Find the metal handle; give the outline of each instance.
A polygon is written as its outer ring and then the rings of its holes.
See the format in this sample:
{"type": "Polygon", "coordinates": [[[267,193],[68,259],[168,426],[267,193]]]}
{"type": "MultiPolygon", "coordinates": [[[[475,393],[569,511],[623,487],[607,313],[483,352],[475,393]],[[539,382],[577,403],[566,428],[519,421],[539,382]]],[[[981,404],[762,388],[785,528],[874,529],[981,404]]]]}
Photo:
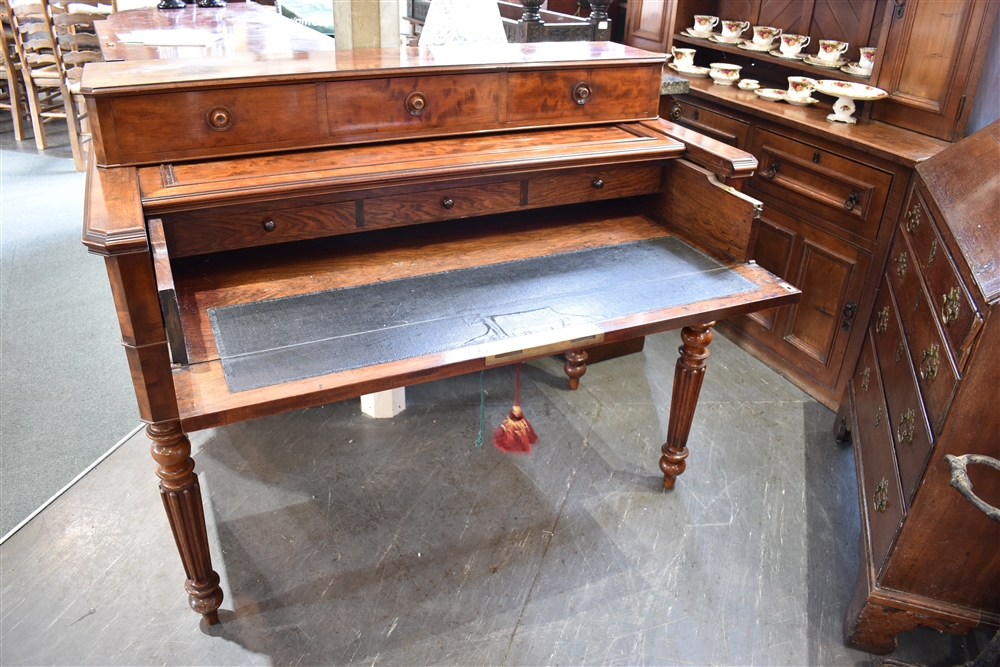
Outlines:
{"type": "Polygon", "coordinates": [[[443,207],[448,210],[452,209],[455,203],[453,199],[449,197],[445,197],[441,202],[443,207]]]}
{"type": "Polygon", "coordinates": [[[871,371],[870,367],[866,367],[861,373],[862,382],[861,386],[862,386],[863,391],[867,392],[869,388],[870,375],[871,371]]]}
{"type": "Polygon", "coordinates": [[[919,201],[911,211],[906,214],[907,218],[907,223],[906,228],[912,235],[918,228],[921,221],[921,207],[919,201]]]}
{"type": "Polygon", "coordinates": [[[592,88],[591,88],[589,83],[585,82],[580,82],[573,88],[573,99],[577,104],[582,105],[589,101],[593,94],[592,88]]]}
{"type": "Polygon", "coordinates": [[[700,113],[699,110],[695,109],[693,112],[693,119],[697,121],[698,120],[699,120],[700,113]]]}
{"type": "Polygon", "coordinates": [[[770,162],[768,169],[763,173],[764,178],[772,179],[776,176],[779,171],[781,166],[778,160],[775,159],[770,162]]]}
{"type": "Polygon", "coordinates": [[[909,409],[901,416],[899,426],[897,432],[897,440],[900,442],[912,442],[915,429],[915,413],[913,409],[909,409]]]}
{"type": "Polygon", "coordinates": [[[592,183],[593,187],[599,190],[603,188],[605,184],[603,180],[599,178],[596,178],[592,183]]]}
{"type": "Polygon", "coordinates": [[[877,333],[884,333],[887,329],[889,318],[889,309],[886,305],[878,314],[875,328],[877,333]]]}
{"type": "Polygon", "coordinates": [[[896,262],[897,266],[896,272],[899,278],[903,278],[905,274],[907,262],[907,253],[903,252],[894,261],[896,262]]]}
{"type": "Polygon", "coordinates": [[[232,126],[234,120],[234,116],[231,110],[227,107],[222,105],[211,107],[206,114],[206,120],[210,128],[217,131],[224,131],[228,129],[232,126]]]}
{"type": "Polygon", "coordinates": [[[923,351],[919,372],[922,379],[928,380],[932,380],[936,378],[940,362],[939,357],[940,347],[936,344],[931,344],[930,348],[923,351]]]}
{"type": "Polygon", "coordinates": [[[421,92],[413,92],[405,99],[405,107],[408,113],[415,116],[421,115],[425,111],[427,104],[427,96],[421,92]]]}
{"type": "Polygon", "coordinates": [[[948,463],[951,471],[950,485],[957,489],[960,493],[976,507],[987,515],[992,520],[1000,522],[1000,510],[980,499],[973,491],[971,481],[968,476],[967,467],[969,463],[985,465],[1000,471],[1000,461],[989,456],[976,454],[968,454],[957,457],[949,454],[944,457],[948,463]]]}
{"type": "Polygon", "coordinates": [[[844,204],[844,209],[851,211],[859,204],[861,195],[858,191],[852,190],[844,204]]]}
{"type": "Polygon", "coordinates": [[[275,230],[276,226],[275,221],[268,219],[263,222],[262,225],[265,232],[271,232],[275,230]]]}
{"type": "Polygon", "coordinates": [[[961,301],[960,300],[960,292],[958,287],[953,287],[948,293],[942,295],[943,304],[942,309],[942,317],[943,321],[946,325],[958,319],[960,312],[961,301]]]}
{"type": "Polygon", "coordinates": [[[843,319],[842,324],[842,329],[846,331],[850,329],[850,324],[849,320],[853,318],[857,310],[857,304],[852,300],[848,300],[845,305],[842,311],[842,315],[843,319]]]}
{"type": "Polygon", "coordinates": [[[875,492],[873,496],[873,506],[876,511],[881,513],[886,511],[888,504],[888,481],[884,478],[879,482],[877,483],[875,492]]]}
{"type": "Polygon", "coordinates": [[[670,120],[675,122],[679,120],[683,114],[683,106],[679,103],[675,101],[672,101],[670,106],[669,115],[670,120]]]}

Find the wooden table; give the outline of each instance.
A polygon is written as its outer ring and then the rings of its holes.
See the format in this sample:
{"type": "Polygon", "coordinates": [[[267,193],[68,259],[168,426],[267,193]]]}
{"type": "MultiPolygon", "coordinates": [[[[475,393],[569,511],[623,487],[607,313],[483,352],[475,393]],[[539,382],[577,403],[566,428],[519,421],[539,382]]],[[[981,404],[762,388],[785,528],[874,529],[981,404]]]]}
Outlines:
{"type": "MultiPolygon", "coordinates": [[[[94,132],[83,242],[105,259],[142,420],[147,422],[161,493],[186,572],[191,607],[214,624],[223,595],[211,563],[200,492],[186,432],[475,371],[492,366],[568,351],[567,373],[578,379],[586,369],[586,347],[683,327],[666,443],[659,463],[668,489],[682,472],[714,320],[795,302],[799,291],[747,260],[760,204],[724,183],[750,176],[757,163],[744,153],[656,117],[663,57],[609,43],[516,45],[490,50],[382,50],[350,54],[313,52],[287,58],[259,58],[257,30],[298,32],[298,25],[254,23],[238,54],[197,62],[165,59],[166,52],[141,50],[134,61],[88,65],[82,85],[94,132]],[[598,302],[617,302],[642,290],[657,303],[543,326],[538,332],[506,323],[556,311],[546,295],[517,283],[509,311],[485,313],[491,335],[402,357],[367,355],[354,365],[297,374],[278,364],[276,379],[238,387],[218,322],[226,307],[271,308],[277,299],[324,298],[335,290],[373,290],[391,281],[424,281],[430,276],[454,276],[460,286],[470,271],[554,263],[576,252],[599,258],[642,243],[675,248],[689,265],[666,259],[632,283],[599,283],[613,263],[586,266],[587,283],[572,285],[569,310],[592,311],[598,302]]],[[[179,25],[213,29],[254,10],[235,5],[206,14],[192,6],[169,15],[179,25]]],[[[110,19],[116,33],[162,20],[158,13],[125,12],[110,19]]],[[[261,360],[284,344],[265,328],[261,360]]],[[[413,323],[389,319],[370,339],[413,323]]],[[[304,343],[325,340],[322,330],[304,343]]]]}

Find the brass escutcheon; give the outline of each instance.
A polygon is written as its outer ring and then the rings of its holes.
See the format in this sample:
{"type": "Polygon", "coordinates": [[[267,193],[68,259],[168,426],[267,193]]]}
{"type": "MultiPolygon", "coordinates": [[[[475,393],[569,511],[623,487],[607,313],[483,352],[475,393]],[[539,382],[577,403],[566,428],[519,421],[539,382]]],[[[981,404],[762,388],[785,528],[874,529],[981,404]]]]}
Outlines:
{"type": "Polygon", "coordinates": [[[936,255],[937,247],[937,238],[933,239],[929,255],[927,262],[928,265],[934,261],[936,255]]]}
{"type": "Polygon", "coordinates": [[[905,345],[904,341],[900,341],[897,350],[895,359],[895,363],[899,362],[905,350],[905,345]]]}
{"type": "Polygon", "coordinates": [[[880,312],[879,310],[878,318],[876,324],[876,331],[879,333],[884,333],[887,329],[889,318],[889,309],[886,305],[880,312]]]}
{"type": "Polygon", "coordinates": [[[882,406],[879,406],[876,413],[874,425],[876,427],[880,424],[882,416],[883,410],[882,406]]]}
{"type": "Polygon", "coordinates": [[[911,234],[915,232],[920,225],[921,217],[921,207],[919,201],[907,215],[908,222],[907,225],[907,229],[911,234]]]}
{"type": "Polygon", "coordinates": [[[867,392],[869,387],[870,371],[870,367],[866,367],[861,373],[862,381],[862,387],[863,391],[867,392]]]}
{"type": "Polygon", "coordinates": [[[960,292],[958,287],[954,287],[946,294],[942,295],[943,304],[942,311],[942,319],[946,325],[958,319],[960,311],[960,292]]]}
{"type": "Polygon", "coordinates": [[[888,481],[884,478],[879,482],[877,484],[873,499],[873,505],[876,512],[885,512],[888,504],[888,481]]]}
{"type": "Polygon", "coordinates": [[[899,278],[903,278],[905,274],[907,261],[907,253],[903,251],[900,256],[895,259],[897,266],[896,272],[899,278]]]}
{"type": "Polygon", "coordinates": [[[920,366],[920,375],[922,379],[929,380],[935,379],[939,368],[939,346],[936,344],[931,344],[930,348],[923,351],[920,366]]]}
{"type": "Polygon", "coordinates": [[[914,434],[915,418],[915,413],[913,409],[909,409],[906,413],[901,416],[899,427],[897,433],[897,440],[900,442],[912,442],[914,434]]]}

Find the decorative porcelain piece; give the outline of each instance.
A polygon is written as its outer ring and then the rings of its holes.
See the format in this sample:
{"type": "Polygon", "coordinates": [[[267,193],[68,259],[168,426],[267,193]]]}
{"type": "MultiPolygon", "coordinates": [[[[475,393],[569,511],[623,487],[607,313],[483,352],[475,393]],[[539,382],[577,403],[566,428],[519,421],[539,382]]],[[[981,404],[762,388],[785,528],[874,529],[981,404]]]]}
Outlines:
{"type": "Polygon", "coordinates": [[[833,69],[838,69],[848,63],[847,59],[842,58],[834,61],[829,61],[821,60],[812,55],[806,55],[803,59],[804,63],[817,67],[833,69]]]}
{"type": "Polygon", "coordinates": [[[773,49],[771,45],[760,45],[756,44],[749,40],[746,40],[739,44],[738,43],[738,47],[749,51],[760,52],[769,52],[773,49]]]}
{"type": "Polygon", "coordinates": [[[790,96],[786,96],[785,101],[791,105],[800,106],[807,106],[818,103],[820,101],[818,99],[810,97],[803,99],[794,99],[790,96]]]}
{"type": "Polygon", "coordinates": [[[707,39],[713,36],[715,34],[710,32],[703,33],[699,33],[695,32],[690,28],[685,28],[681,33],[687,36],[698,39],[707,39]]]}
{"type": "Polygon", "coordinates": [[[779,49],[785,57],[793,57],[798,55],[802,49],[810,43],[810,37],[807,35],[783,34],[780,36],[779,49]]]}
{"type": "Polygon", "coordinates": [[[710,72],[710,68],[695,66],[691,66],[681,67],[674,64],[676,63],[669,63],[667,66],[680,74],[693,78],[707,78],[710,72]]]}
{"type": "Polygon", "coordinates": [[[863,47],[859,49],[860,55],[859,61],[857,63],[857,68],[868,73],[864,76],[870,76],[874,65],[877,48],[875,47],[863,47]]]}
{"type": "Polygon", "coordinates": [[[787,91],[779,89],[769,88],[762,88],[754,91],[759,97],[765,100],[775,102],[784,100],[787,96],[787,91]]]}
{"type": "Polygon", "coordinates": [[[749,91],[756,90],[760,87],[759,82],[755,79],[741,79],[737,85],[740,89],[749,91]]]}
{"type": "Polygon", "coordinates": [[[742,41],[742,38],[738,36],[734,37],[727,37],[719,35],[713,33],[709,38],[709,40],[719,43],[726,44],[737,44],[742,41]]]}
{"type": "Polygon", "coordinates": [[[835,40],[819,40],[819,49],[816,55],[817,59],[827,62],[833,62],[841,59],[842,55],[849,47],[848,43],[835,40]]]}
{"type": "Polygon", "coordinates": [[[716,85],[732,86],[739,78],[741,66],[727,63],[711,63],[710,75],[716,85]]]}
{"type": "Polygon", "coordinates": [[[788,79],[789,85],[787,97],[788,101],[795,100],[805,100],[810,98],[811,93],[816,87],[816,80],[808,77],[798,76],[790,76],[788,79]]]}
{"type": "Polygon", "coordinates": [[[749,22],[743,21],[723,20],[721,23],[721,29],[722,37],[736,41],[749,26],[749,22]]]}
{"type": "Polygon", "coordinates": [[[853,76],[867,78],[871,76],[871,71],[865,71],[858,66],[858,63],[850,63],[841,67],[841,71],[853,76]]]}
{"type": "Polygon", "coordinates": [[[766,26],[754,26],[752,39],[753,43],[759,46],[767,46],[769,51],[773,46],[773,40],[782,34],[782,29],[766,26]]]}
{"type": "Polygon", "coordinates": [[[691,28],[693,32],[701,34],[707,37],[708,35],[719,21],[718,17],[707,15],[694,15],[694,24],[691,28]]]}
{"type": "Polygon", "coordinates": [[[779,50],[775,49],[770,51],[770,55],[783,59],[788,60],[801,60],[806,57],[805,54],[800,53],[792,56],[788,56],[784,54],[779,50]]]}
{"type": "Polygon", "coordinates": [[[853,115],[856,108],[854,100],[872,101],[882,99],[888,96],[887,92],[875,87],[858,83],[834,80],[817,80],[814,87],[818,92],[837,97],[833,105],[834,113],[827,116],[827,120],[834,122],[842,122],[850,124],[857,123],[853,115]]]}
{"type": "Polygon", "coordinates": [[[671,47],[671,53],[674,59],[674,64],[681,67],[688,67],[694,65],[694,57],[696,53],[696,49],[686,48],[671,47]]]}

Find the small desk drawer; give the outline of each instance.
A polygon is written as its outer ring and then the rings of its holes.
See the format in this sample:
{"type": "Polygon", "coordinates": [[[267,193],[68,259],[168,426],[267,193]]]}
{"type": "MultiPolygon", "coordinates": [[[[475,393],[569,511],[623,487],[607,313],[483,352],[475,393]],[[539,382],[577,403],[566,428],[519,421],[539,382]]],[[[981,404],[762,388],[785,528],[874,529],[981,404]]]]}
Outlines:
{"type": "Polygon", "coordinates": [[[913,253],[910,262],[920,267],[936,315],[959,368],[963,367],[976,335],[983,321],[958,275],[951,258],[930,217],[919,191],[914,188],[908,201],[898,234],[907,234],[913,253]]]}
{"type": "Polygon", "coordinates": [[[678,106],[670,108],[671,117],[679,111],[678,122],[722,142],[740,149],[745,149],[749,128],[748,123],[685,101],[673,102],[678,106]]]}
{"type": "Polygon", "coordinates": [[[261,205],[166,215],[162,216],[169,250],[172,257],[180,257],[224,250],[315,238],[357,231],[354,200],[320,205],[280,209],[269,209],[261,205]]]}
{"type": "Polygon", "coordinates": [[[542,122],[555,119],[567,122],[588,122],[626,118],[638,119],[656,117],[659,101],[659,82],[662,65],[653,68],[625,67],[508,72],[507,89],[506,122],[521,126],[526,122],[542,122]]]}
{"type": "Polygon", "coordinates": [[[867,511],[868,521],[861,524],[870,526],[870,541],[874,568],[879,577],[887,554],[905,512],[905,505],[901,495],[888,419],[886,413],[882,383],[870,333],[866,338],[853,380],[853,388],[856,404],[857,427],[851,436],[858,439],[862,473],[860,485],[863,503],[867,511]]]}
{"type": "MultiPolygon", "coordinates": [[[[887,274],[897,301],[904,336],[911,354],[921,392],[934,433],[939,433],[950,406],[959,378],[950,351],[941,336],[935,315],[928,303],[926,294],[921,285],[918,270],[909,264],[908,258],[914,255],[903,234],[897,233],[890,251],[887,274]],[[905,256],[908,260],[900,261],[905,256]]],[[[875,312],[876,338],[886,331],[890,317],[890,309],[885,306],[875,312]]]]}
{"type": "Polygon", "coordinates": [[[554,205],[623,197],[656,192],[661,189],[662,168],[658,166],[644,166],[640,167],[587,169],[573,172],[562,172],[534,177],[529,181],[528,192],[528,205],[554,205]]]}
{"type": "Polygon", "coordinates": [[[827,218],[849,231],[871,241],[876,240],[892,178],[892,174],[813,146],[758,128],[751,152],[760,157],[756,176],[747,184],[752,188],[808,210],[818,204],[822,207],[821,217],[827,218]]]}
{"type": "Polygon", "coordinates": [[[389,227],[447,219],[459,218],[513,210],[519,206],[521,186],[519,180],[470,187],[448,188],[366,199],[363,205],[364,214],[363,227],[389,227]]]}
{"type": "Polygon", "coordinates": [[[887,310],[889,314],[886,329],[874,333],[879,368],[884,386],[889,424],[894,443],[904,497],[908,503],[912,501],[933,442],[930,428],[917,386],[910,355],[905,343],[888,279],[884,279],[875,306],[876,314],[887,310]]]}

